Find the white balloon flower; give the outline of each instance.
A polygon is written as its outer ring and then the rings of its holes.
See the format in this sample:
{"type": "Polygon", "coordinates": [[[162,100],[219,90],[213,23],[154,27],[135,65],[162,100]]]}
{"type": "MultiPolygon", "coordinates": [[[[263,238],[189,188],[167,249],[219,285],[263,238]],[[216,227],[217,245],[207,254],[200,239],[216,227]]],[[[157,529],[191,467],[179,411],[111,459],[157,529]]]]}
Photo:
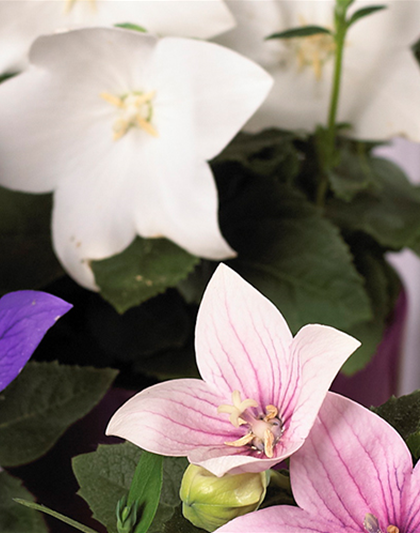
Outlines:
{"type": "MultiPolygon", "coordinates": [[[[334,0],[228,0],[227,4],[237,20],[237,28],[217,38],[217,42],[236,50],[257,61],[273,75],[275,82],[273,89],[261,108],[247,125],[248,131],[256,131],[262,128],[276,126],[288,129],[300,129],[313,130],[317,124],[326,124],[332,84],[335,44],[332,35],[322,34],[287,40],[263,40],[269,35],[300,26],[315,25],[333,29],[334,0]]],[[[359,20],[349,29],[345,45],[341,92],[338,111],[338,122],[350,123],[353,128],[348,132],[352,137],[362,139],[384,139],[400,135],[420,142],[420,69],[410,48],[420,37],[420,2],[408,0],[391,0],[386,2],[386,9],[359,20]]],[[[350,13],[373,4],[372,0],[355,0],[350,13]]]]}
{"type": "Polygon", "coordinates": [[[211,259],[221,259],[235,255],[222,236],[218,224],[218,202],[216,185],[208,162],[220,152],[262,103],[272,85],[272,79],[261,67],[232,51],[215,44],[191,39],[166,37],[161,39],[149,34],[115,28],[90,28],[39,38],[32,47],[30,55],[32,65],[26,72],[0,84],[0,184],[12,189],[35,193],[54,191],[52,231],[55,250],[65,269],[82,285],[92,289],[96,288],[89,260],[106,258],[122,251],[139,235],[145,238],[166,237],[194,255],[211,259]]]}
{"type": "Polygon", "coordinates": [[[28,65],[28,51],[33,41],[39,36],[66,29],[91,26],[104,26],[122,23],[131,23],[162,35],[172,35],[207,39],[230,29],[236,24],[223,0],[17,0],[0,1],[0,73],[20,71],[28,65]]]}

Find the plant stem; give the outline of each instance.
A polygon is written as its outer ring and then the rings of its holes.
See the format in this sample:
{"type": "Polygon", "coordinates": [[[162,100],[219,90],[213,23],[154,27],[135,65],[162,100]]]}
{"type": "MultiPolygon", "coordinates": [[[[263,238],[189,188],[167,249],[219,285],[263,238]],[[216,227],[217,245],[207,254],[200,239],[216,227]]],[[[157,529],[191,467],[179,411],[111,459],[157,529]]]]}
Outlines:
{"type": "Polygon", "coordinates": [[[333,83],[330,103],[329,107],[325,148],[322,160],[323,164],[322,172],[318,186],[316,198],[316,205],[323,207],[328,189],[329,179],[328,173],[333,166],[334,156],[336,147],[335,143],[336,137],[336,122],[341,82],[345,39],[348,26],[346,20],[346,8],[335,13],[335,33],[334,37],[336,46],[335,61],[333,76],[333,83]]]}

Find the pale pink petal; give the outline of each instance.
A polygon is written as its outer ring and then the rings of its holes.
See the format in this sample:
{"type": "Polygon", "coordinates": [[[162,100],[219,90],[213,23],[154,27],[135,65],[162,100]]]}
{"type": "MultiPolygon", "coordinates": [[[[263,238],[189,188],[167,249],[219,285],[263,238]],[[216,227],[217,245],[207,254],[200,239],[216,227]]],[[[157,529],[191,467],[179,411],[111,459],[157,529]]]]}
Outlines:
{"type": "Polygon", "coordinates": [[[107,435],[115,435],[128,440],[148,451],[164,455],[175,456],[183,456],[188,455],[198,447],[220,447],[222,451],[227,448],[223,443],[231,438],[233,427],[228,420],[222,420],[217,412],[217,407],[221,404],[221,400],[217,393],[203,381],[191,379],[181,379],[158,384],[141,392],[129,400],[114,414],[106,430],[107,435]]]}
{"type": "Polygon", "coordinates": [[[294,364],[289,350],[292,339],[291,333],[283,317],[271,302],[232,270],[224,265],[220,265],[211,279],[204,296],[198,314],[196,330],[196,343],[197,363],[203,379],[212,384],[224,395],[224,403],[231,404],[231,393],[235,390],[241,392],[242,400],[249,398],[256,400],[262,408],[273,403],[273,399],[278,398],[278,391],[287,386],[289,377],[294,371],[294,364]]]}
{"type": "Polygon", "coordinates": [[[294,338],[291,347],[291,359],[299,361],[299,380],[284,391],[282,390],[278,405],[282,405],[282,413],[283,419],[289,430],[288,438],[296,441],[305,439],[313,423],[330,386],[343,364],[360,345],[359,341],[348,335],[332,327],[314,324],[303,327],[294,338]]]}
{"type": "MultiPolygon", "coordinates": [[[[311,515],[298,508],[289,506],[275,506],[255,512],[247,514],[228,523],[215,531],[215,533],[337,533],[341,532],[340,525],[336,523],[326,521],[320,517],[311,515]]],[[[345,533],[361,533],[360,528],[347,528],[345,533]]]]}
{"type": "Polygon", "coordinates": [[[420,501],[419,497],[420,491],[420,461],[418,461],[412,472],[411,476],[408,477],[404,486],[403,495],[403,521],[400,525],[400,531],[409,532],[413,532],[420,531],[420,501]]]}
{"type": "Polygon", "coordinates": [[[412,468],[412,460],[407,447],[397,432],[385,421],[367,409],[344,397],[329,392],[312,430],[304,445],[291,459],[291,480],[293,492],[298,505],[312,515],[338,523],[343,528],[352,528],[363,532],[363,520],[366,514],[370,513],[377,517],[384,532],[388,525],[400,525],[402,487],[412,468]]]}

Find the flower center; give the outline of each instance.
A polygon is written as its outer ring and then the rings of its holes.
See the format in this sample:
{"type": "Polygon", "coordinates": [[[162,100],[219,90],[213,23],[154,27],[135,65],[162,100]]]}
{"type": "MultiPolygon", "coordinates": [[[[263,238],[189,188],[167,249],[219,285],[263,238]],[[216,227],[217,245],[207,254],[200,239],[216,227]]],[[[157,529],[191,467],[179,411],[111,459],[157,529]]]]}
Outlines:
{"type": "MultiPolygon", "coordinates": [[[[334,56],[336,46],[333,35],[324,33],[320,33],[314,35],[292,39],[291,45],[292,45],[297,59],[299,70],[301,70],[305,67],[308,66],[313,69],[316,80],[320,80],[322,75],[322,69],[325,63],[334,56]]],[[[307,24],[305,20],[300,16],[300,21],[302,26],[306,26],[307,24]]]]}
{"type": "MultiPolygon", "coordinates": [[[[365,530],[369,533],[384,533],[380,527],[377,517],[370,513],[366,513],[363,524],[365,530]]],[[[399,533],[399,528],[393,525],[389,525],[386,529],[386,533],[399,533]]]]}
{"type": "MultiPolygon", "coordinates": [[[[65,0],[65,13],[70,13],[70,11],[71,11],[78,0],[65,0]]],[[[96,0],[82,0],[90,3],[93,12],[97,10],[96,0]]]]}
{"type": "Polygon", "coordinates": [[[104,92],[100,94],[103,99],[120,110],[119,111],[119,117],[114,121],[113,128],[113,139],[118,140],[126,134],[131,127],[138,127],[154,137],[158,136],[157,130],[152,126],[151,121],[153,113],[152,101],[155,95],[155,91],[151,91],[146,93],[140,92],[131,92],[120,97],[104,92]]]}
{"type": "Polygon", "coordinates": [[[230,421],[234,427],[247,426],[248,431],[244,436],[232,442],[225,442],[226,445],[237,447],[248,446],[259,453],[263,453],[269,458],[273,458],[275,446],[280,439],[283,433],[283,424],[281,419],[278,415],[278,408],[272,404],[265,407],[265,412],[255,415],[255,411],[249,410],[259,408],[258,402],[252,399],[241,400],[241,396],[239,391],[235,390],[232,394],[232,401],[233,405],[223,404],[218,407],[218,413],[226,413],[230,415],[230,421]]]}

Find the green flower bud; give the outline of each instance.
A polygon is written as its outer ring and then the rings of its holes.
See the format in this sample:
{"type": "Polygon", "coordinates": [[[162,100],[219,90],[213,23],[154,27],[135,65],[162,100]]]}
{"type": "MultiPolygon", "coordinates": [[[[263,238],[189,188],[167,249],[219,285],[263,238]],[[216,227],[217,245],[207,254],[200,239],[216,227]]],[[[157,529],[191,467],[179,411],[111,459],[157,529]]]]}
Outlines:
{"type": "Polygon", "coordinates": [[[207,531],[212,532],[234,518],[256,510],[264,499],[270,475],[268,471],[257,473],[246,473],[235,475],[227,474],[221,477],[215,476],[203,468],[195,465],[190,465],[184,474],[180,490],[180,497],[183,503],[182,513],[194,525],[207,531]]]}
{"type": "Polygon", "coordinates": [[[116,510],[117,522],[117,529],[118,533],[132,533],[137,525],[138,517],[138,510],[139,502],[135,501],[132,505],[128,506],[127,503],[127,494],[118,501],[116,510]]]}

